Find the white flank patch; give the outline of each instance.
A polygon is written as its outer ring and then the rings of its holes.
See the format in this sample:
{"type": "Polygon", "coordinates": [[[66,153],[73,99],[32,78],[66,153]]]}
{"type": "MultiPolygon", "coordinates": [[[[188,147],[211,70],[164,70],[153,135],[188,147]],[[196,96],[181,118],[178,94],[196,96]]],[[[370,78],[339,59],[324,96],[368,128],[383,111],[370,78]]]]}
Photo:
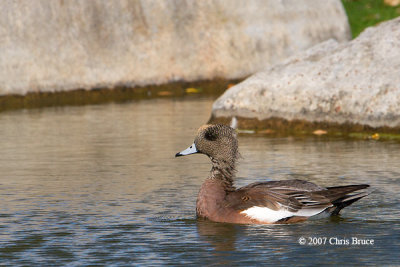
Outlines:
{"type": "Polygon", "coordinates": [[[283,208],[282,209],[276,211],[265,207],[254,206],[241,212],[243,214],[245,214],[252,219],[259,220],[257,221],[268,223],[273,223],[285,218],[293,216],[300,216],[309,217],[317,214],[321,212],[327,208],[310,209],[306,209],[300,210],[296,212],[291,212],[283,208]]]}

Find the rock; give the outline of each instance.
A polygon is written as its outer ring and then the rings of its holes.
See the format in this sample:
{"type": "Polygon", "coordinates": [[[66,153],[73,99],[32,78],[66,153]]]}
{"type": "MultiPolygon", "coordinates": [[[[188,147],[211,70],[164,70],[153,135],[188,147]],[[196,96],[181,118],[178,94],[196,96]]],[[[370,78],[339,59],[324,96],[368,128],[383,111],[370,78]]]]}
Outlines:
{"type": "Polygon", "coordinates": [[[275,63],[298,51],[303,50],[332,37],[340,42],[350,39],[348,22],[340,0],[287,0],[283,1],[269,0],[220,0],[210,1],[180,0],[164,1],[150,0],[128,1],[121,0],[113,1],[100,0],[86,1],[60,1],[16,0],[3,2],[0,14],[0,95],[11,94],[25,94],[29,92],[49,92],[76,89],[86,89],[122,86],[139,86],[165,83],[173,81],[189,81],[219,78],[233,79],[245,77],[263,68],[269,63],[275,63]]]}
{"type": "Polygon", "coordinates": [[[225,92],[213,105],[211,122],[215,122],[228,119],[234,116],[238,117],[239,128],[246,127],[246,122],[252,121],[251,127],[259,127],[263,128],[276,127],[283,124],[289,127],[296,127],[300,124],[307,125],[322,126],[337,125],[341,127],[346,125],[360,129],[385,127],[400,130],[400,17],[375,27],[368,28],[357,38],[345,44],[340,44],[332,40],[327,41],[264,71],[257,73],[225,92]]]}
{"type": "Polygon", "coordinates": [[[400,5],[400,0],[384,0],[384,4],[390,6],[395,7],[399,5],[400,5]]]}

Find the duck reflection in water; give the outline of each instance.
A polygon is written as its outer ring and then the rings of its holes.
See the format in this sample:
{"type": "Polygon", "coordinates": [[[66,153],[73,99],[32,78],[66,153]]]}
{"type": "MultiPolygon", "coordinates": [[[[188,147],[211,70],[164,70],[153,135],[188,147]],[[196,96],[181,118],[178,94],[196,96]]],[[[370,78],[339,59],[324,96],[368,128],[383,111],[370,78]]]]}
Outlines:
{"type": "Polygon", "coordinates": [[[227,223],[219,223],[213,222],[209,220],[203,220],[201,219],[197,221],[197,229],[200,236],[204,240],[212,245],[215,249],[215,251],[236,251],[236,239],[239,229],[240,225],[238,225],[227,223]]]}

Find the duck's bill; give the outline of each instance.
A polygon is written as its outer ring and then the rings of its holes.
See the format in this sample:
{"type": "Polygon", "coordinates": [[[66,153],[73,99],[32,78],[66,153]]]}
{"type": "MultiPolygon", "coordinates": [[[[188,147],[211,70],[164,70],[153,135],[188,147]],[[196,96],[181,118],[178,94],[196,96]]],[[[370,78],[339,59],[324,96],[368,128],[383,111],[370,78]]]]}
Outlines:
{"type": "Polygon", "coordinates": [[[196,147],[194,143],[191,146],[186,149],[182,151],[177,153],[175,156],[176,157],[183,156],[196,153],[200,153],[199,152],[196,147]]]}

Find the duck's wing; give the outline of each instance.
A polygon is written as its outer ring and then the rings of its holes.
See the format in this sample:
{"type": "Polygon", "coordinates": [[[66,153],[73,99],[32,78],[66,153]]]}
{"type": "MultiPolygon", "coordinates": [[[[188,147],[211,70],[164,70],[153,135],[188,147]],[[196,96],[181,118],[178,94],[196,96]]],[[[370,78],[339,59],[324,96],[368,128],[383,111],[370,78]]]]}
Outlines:
{"type": "Polygon", "coordinates": [[[316,191],[325,190],[325,188],[322,188],[312,183],[300,180],[286,180],[284,181],[273,181],[269,182],[253,183],[241,188],[234,192],[230,193],[227,197],[227,201],[232,208],[243,211],[252,207],[265,207],[277,211],[283,209],[293,212],[297,212],[302,209],[319,208],[325,208],[332,205],[329,199],[323,196],[312,193],[316,191]]]}
{"type": "Polygon", "coordinates": [[[275,181],[259,183],[254,183],[241,188],[227,195],[226,201],[226,205],[253,219],[264,222],[277,222],[292,217],[309,217],[320,213],[328,208],[336,206],[335,201],[339,201],[351,196],[353,200],[355,195],[349,195],[351,192],[368,187],[367,185],[355,185],[338,187],[322,188],[312,183],[300,180],[289,180],[285,181],[275,181]]]}
{"type": "Polygon", "coordinates": [[[303,180],[297,179],[294,179],[290,180],[271,181],[263,182],[258,182],[250,184],[239,189],[254,188],[260,187],[267,188],[273,188],[280,189],[278,188],[297,191],[317,191],[327,189],[314,184],[314,183],[303,180]]]}

